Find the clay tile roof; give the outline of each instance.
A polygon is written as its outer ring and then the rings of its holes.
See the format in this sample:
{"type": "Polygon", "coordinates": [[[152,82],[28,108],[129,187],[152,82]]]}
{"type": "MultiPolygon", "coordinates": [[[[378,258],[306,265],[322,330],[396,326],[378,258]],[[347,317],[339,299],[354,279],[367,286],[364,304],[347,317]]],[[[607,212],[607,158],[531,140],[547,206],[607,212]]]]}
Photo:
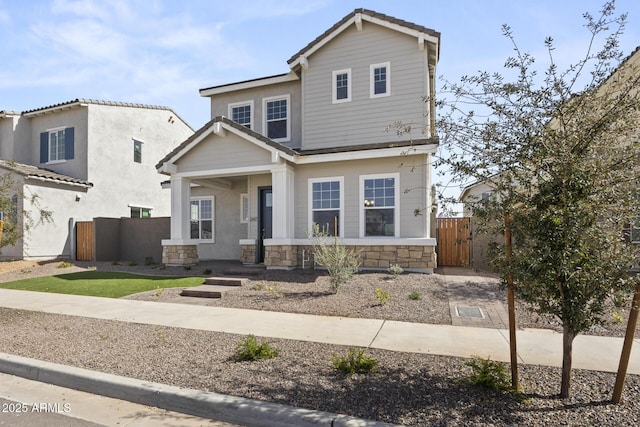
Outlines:
{"type": "Polygon", "coordinates": [[[7,160],[0,160],[0,168],[2,168],[14,172],[27,178],[37,178],[53,182],[73,184],[89,187],[94,186],[90,182],[70,177],[66,175],[60,174],[50,170],[36,167],[36,166],[19,163],[7,160]]]}

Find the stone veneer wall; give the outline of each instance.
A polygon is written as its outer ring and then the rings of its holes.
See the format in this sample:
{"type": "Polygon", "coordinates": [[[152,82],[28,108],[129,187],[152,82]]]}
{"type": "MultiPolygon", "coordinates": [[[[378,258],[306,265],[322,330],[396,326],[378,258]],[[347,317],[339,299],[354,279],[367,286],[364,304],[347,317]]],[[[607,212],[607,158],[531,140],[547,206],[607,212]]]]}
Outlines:
{"type": "Polygon", "coordinates": [[[256,261],[256,245],[254,244],[249,244],[245,245],[241,245],[241,255],[240,259],[242,263],[247,264],[254,264],[256,261]]]}
{"type": "MultiPolygon", "coordinates": [[[[436,268],[437,262],[434,246],[407,245],[380,245],[362,246],[347,246],[360,252],[362,268],[386,269],[395,263],[404,269],[425,270],[432,270],[436,268]]],[[[302,260],[303,250],[313,251],[311,246],[283,245],[275,245],[265,247],[265,266],[273,268],[290,268],[303,266],[302,260]]]]}
{"type": "Polygon", "coordinates": [[[171,266],[194,265],[198,263],[197,245],[163,245],[162,260],[163,264],[171,266]]]}

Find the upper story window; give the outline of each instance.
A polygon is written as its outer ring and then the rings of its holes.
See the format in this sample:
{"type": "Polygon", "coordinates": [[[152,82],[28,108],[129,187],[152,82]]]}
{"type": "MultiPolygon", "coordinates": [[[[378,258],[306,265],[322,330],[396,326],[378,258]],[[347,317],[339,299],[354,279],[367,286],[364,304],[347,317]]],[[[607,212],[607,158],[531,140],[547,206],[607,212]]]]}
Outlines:
{"type": "Polygon", "coordinates": [[[361,236],[370,237],[368,236],[394,237],[398,237],[398,221],[399,195],[398,191],[399,181],[399,174],[386,174],[384,175],[371,175],[361,176],[360,181],[362,202],[361,229],[361,236]]]}
{"type": "Polygon", "coordinates": [[[309,229],[313,230],[316,223],[322,233],[326,233],[330,236],[340,236],[344,217],[343,212],[343,184],[344,180],[343,177],[311,179],[309,179],[309,204],[310,208],[309,217],[309,229]]]}
{"type": "Polygon", "coordinates": [[[74,158],[74,128],[56,128],[40,133],[40,163],[47,163],[63,161],[74,158]]]}
{"type": "Polygon", "coordinates": [[[205,198],[191,199],[190,226],[190,235],[191,239],[213,240],[213,223],[214,219],[213,215],[214,209],[214,200],[212,196],[211,198],[205,198]]]}
{"type": "Polygon", "coordinates": [[[351,101],[351,69],[346,69],[342,70],[333,71],[332,76],[333,85],[332,98],[332,102],[335,103],[347,102],[351,101]]]}
{"type": "Polygon", "coordinates": [[[137,140],[133,140],[133,154],[134,162],[137,163],[142,163],[142,142],[137,140]]]}
{"type": "Polygon", "coordinates": [[[235,103],[229,105],[229,116],[233,121],[250,129],[253,129],[253,122],[252,118],[253,108],[253,101],[245,101],[247,102],[235,103]]]}
{"type": "Polygon", "coordinates": [[[389,61],[384,63],[370,65],[370,98],[388,96],[390,95],[390,65],[389,61]]]}
{"type": "Polygon", "coordinates": [[[281,142],[290,141],[290,95],[284,95],[286,96],[266,98],[263,99],[264,107],[264,132],[267,137],[276,141],[281,142]]]}
{"type": "Polygon", "coordinates": [[[130,217],[133,218],[150,218],[151,216],[151,208],[137,207],[131,206],[130,209],[130,217]]]}

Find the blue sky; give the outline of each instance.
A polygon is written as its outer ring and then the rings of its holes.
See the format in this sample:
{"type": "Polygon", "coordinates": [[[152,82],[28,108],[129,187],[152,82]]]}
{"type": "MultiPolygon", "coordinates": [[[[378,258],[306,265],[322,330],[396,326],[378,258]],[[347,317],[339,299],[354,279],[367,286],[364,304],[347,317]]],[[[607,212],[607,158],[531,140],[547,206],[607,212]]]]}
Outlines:
{"type": "MultiPolygon", "coordinates": [[[[209,102],[199,96],[199,89],[216,85],[287,72],[287,59],[355,8],[363,7],[429,27],[441,33],[441,58],[436,73],[456,82],[462,74],[473,74],[479,70],[499,71],[513,47],[501,33],[501,25],[507,22],[511,26],[521,48],[542,60],[547,58],[543,42],[548,35],[556,41],[556,58],[561,64],[572,62],[584,52],[589,35],[584,26],[583,12],[597,13],[605,0],[430,0],[360,0],[282,0],[278,1],[160,0],[31,0],[22,2],[0,0],[0,43],[3,63],[0,67],[0,109],[22,111],[80,98],[162,105],[170,107],[196,130],[209,120],[209,102]]],[[[617,0],[616,11],[629,13],[626,32],[621,39],[621,48],[626,55],[640,44],[640,3],[636,0],[617,0]]]]}

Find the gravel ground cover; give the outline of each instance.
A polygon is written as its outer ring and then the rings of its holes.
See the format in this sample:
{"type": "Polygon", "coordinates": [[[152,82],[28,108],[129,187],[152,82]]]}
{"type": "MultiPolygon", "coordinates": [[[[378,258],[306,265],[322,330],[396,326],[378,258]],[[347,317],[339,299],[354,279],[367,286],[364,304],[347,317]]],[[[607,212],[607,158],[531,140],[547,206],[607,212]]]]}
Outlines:
{"type": "MultiPolygon", "coordinates": [[[[99,320],[18,310],[0,309],[0,351],[60,363],[179,386],[206,390],[412,426],[605,425],[634,426],[640,424],[640,376],[628,376],[622,405],[609,403],[616,374],[574,370],[573,398],[558,400],[560,369],[528,365],[520,365],[521,386],[530,399],[523,403],[510,396],[469,385],[459,381],[471,371],[464,359],[370,349],[365,353],[379,361],[379,369],[371,374],[347,377],[333,369],[330,362],[333,355],[346,356],[348,347],[275,339],[269,341],[282,352],[278,358],[254,362],[230,362],[230,358],[242,337],[237,335],[99,320]]],[[[220,300],[184,299],[173,288],[134,295],[129,298],[173,302],[181,302],[344,316],[355,316],[432,323],[451,324],[446,285],[438,275],[406,274],[393,279],[384,273],[359,274],[336,295],[330,294],[326,276],[302,272],[267,272],[253,278],[243,286],[225,293],[220,300]],[[390,293],[392,299],[382,306],[374,296],[377,288],[390,293]],[[408,298],[413,291],[420,293],[419,301],[408,298]]],[[[60,274],[85,269],[87,264],[58,270],[56,263],[20,267],[0,274],[0,282],[39,275],[60,274]]],[[[100,270],[116,269],[170,275],[201,274],[200,270],[162,269],[151,266],[94,264],[100,270]]],[[[552,322],[543,322],[526,310],[519,310],[519,326],[556,328],[552,322]]],[[[626,322],[626,312],[621,329],[617,322],[597,333],[619,335],[626,322]]]]}

